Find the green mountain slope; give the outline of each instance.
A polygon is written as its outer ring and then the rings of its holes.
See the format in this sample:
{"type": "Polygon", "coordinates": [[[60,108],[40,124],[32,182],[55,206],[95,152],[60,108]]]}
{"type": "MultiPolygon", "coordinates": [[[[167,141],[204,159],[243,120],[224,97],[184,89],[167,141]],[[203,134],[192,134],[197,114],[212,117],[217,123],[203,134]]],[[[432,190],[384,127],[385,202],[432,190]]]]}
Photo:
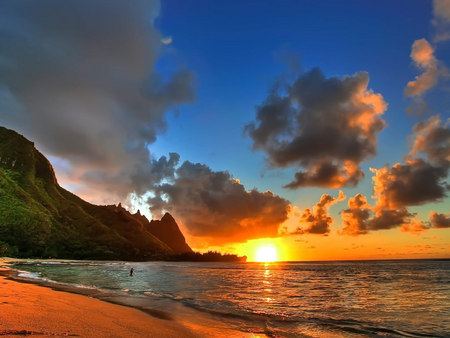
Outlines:
{"type": "Polygon", "coordinates": [[[169,243],[165,243],[149,231],[146,218],[137,214],[133,215],[119,206],[96,206],[83,200],[59,186],[50,163],[40,152],[35,149],[34,144],[12,130],[0,127],[0,255],[20,257],[43,257],[85,259],[149,260],[166,258],[174,253],[169,243]]]}

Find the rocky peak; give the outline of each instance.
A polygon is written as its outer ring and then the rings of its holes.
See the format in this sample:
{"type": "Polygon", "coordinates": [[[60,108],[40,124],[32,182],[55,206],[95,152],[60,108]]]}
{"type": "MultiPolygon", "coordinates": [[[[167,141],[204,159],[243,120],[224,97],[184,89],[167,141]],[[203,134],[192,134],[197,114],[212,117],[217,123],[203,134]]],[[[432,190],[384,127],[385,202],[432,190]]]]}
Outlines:
{"type": "Polygon", "coordinates": [[[192,250],[187,243],[176,222],[174,218],[168,212],[159,220],[153,220],[146,225],[147,229],[154,235],[163,242],[167,244],[176,254],[181,253],[192,252],[192,250]]]}

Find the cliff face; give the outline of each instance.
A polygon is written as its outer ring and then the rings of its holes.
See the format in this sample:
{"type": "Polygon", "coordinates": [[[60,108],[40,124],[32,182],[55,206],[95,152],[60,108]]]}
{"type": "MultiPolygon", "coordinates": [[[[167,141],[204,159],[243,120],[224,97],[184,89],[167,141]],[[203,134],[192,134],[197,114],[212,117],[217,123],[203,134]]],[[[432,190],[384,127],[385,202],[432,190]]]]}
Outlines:
{"type": "MultiPolygon", "coordinates": [[[[172,242],[166,243],[148,229],[150,222],[143,216],[132,215],[120,206],[99,206],[88,203],[59,186],[50,163],[39,151],[35,149],[34,144],[14,131],[0,127],[0,255],[23,257],[48,257],[59,258],[140,260],[163,259],[177,252],[171,248],[172,242]]],[[[171,238],[181,235],[178,229],[171,238]]]]}

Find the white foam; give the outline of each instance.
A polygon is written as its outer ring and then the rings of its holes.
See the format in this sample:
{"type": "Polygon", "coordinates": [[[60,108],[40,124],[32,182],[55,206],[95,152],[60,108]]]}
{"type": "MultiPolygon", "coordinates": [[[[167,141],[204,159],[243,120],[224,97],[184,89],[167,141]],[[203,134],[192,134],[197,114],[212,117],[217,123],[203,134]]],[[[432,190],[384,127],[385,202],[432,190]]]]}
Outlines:
{"type": "Polygon", "coordinates": [[[73,285],[77,287],[77,288],[88,289],[98,289],[94,286],[90,286],[79,284],[74,284],[76,285],[72,284],[65,283],[63,284],[69,285],[73,285]]]}
{"type": "Polygon", "coordinates": [[[23,278],[39,280],[46,281],[48,280],[40,276],[40,274],[36,272],[20,271],[19,270],[18,276],[23,278]]]}

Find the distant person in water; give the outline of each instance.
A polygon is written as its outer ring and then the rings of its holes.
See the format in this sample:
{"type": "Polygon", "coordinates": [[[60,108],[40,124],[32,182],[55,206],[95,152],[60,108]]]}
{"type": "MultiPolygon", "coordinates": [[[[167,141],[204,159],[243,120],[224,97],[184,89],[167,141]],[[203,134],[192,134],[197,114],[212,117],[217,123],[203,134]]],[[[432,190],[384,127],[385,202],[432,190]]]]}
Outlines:
{"type": "Polygon", "coordinates": [[[130,272],[130,276],[133,276],[134,274],[134,268],[131,268],[130,272]]]}

